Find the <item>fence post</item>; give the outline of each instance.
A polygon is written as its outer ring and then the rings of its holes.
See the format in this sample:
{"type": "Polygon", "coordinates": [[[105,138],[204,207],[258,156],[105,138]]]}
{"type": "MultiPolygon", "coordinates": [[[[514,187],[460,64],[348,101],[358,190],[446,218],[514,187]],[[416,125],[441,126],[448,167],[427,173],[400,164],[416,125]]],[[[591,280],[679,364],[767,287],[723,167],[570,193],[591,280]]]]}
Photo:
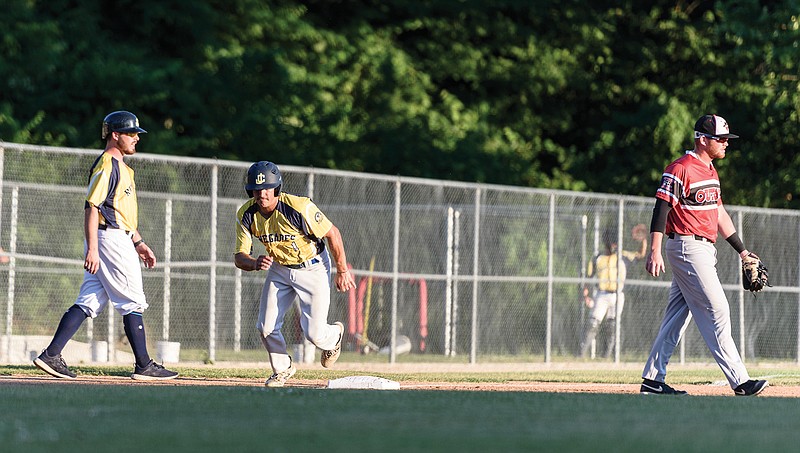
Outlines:
{"type": "Polygon", "coordinates": [[[553,264],[554,242],[555,218],[555,194],[551,193],[549,197],[549,216],[548,247],[547,270],[547,291],[546,314],[546,329],[545,352],[545,363],[551,363],[552,333],[553,301],[553,264]]]}
{"type": "MultiPolygon", "coordinates": [[[[739,325],[740,333],[739,348],[742,362],[746,362],[746,339],[744,311],[744,291],[741,282],[742,275],[740,271],[739,274],[739,288],[738,292],[739,296],[739,325]]],[[[742,219],[743,215],[741,211],[737,211],[737,221],[736,230],[743,241],[747,239],[746,238],[742,229],[742,219]]]]}
{"type": "MultiPolygon", "coordinates": [[[[799,365],[800,363],[800,316],[798,317],[797,334],[798,332],[797,339],[797,343],[796,360],[799,365]]],[[[798,313],[800,313],[800,291],[797,295],[798,313]]],[[[798,254],[798,269],[800,269],[800,251],[798,254]]],[[[798,227],[798,237],[800,237],[800,224],[798,227]]],[[[798,277],[798,287],[800,287],[800,274],[798,277]]]]}
{"type": "Polygon", "coordinates": [[[447,209],[446,230],[446,258],[445,281],[445,307],[444,346],[444,356],[451,356],[452,301],[452,286],[453,246],[453,209],[450,205],[447,209]]]}
{"type": "Polygon", "coordinates": [[[14,256],[16,252],[18,207],[19,187],[12,188],[11,207],[11,219],[9,251],[12,255],[9,259],[9,268],[7,298],[6,329],[7,344],[6,360],[11,361],[13,322],[15,291],[16,260],[14,256]]]}
{"type": "Polygon", "coordinates": [[[209,292],[209,361],[214,362],[216,358],[216,276],[217,254],[217,224],[218,200],[217,196],[218,190],[218,164],[212,165],[211,180],[211,196],[210,233],[210,269],[209,292]]]}
{"type": "Polygon", "coordinates": [[[480,228],[481,220],[480,216],[481,208],[481,188],[477,187],[475,193],[475,203],[473,249],[473,268],[472,291],[472,310],[471,333],[470,360],[471,365],[477,363],[477,314],[478,289],[480,238],[480,228]]]}
{"type": "Polygon", "coordinates": [[[457,352],[458,311],[458,286],[459,282],[458,278],[459,274],[459,260],[460,238],[460,211],[456,210],[454,213],[454,223],[453,268],[452,311],[451,315],[453,320],[452,327],[451,341],[452,345],[451,350],[451,356],[455,356],[457,352]]]}
{"type": "Polygon", "coordinates": [[[242,294],[241,296],[242,288],[242,270],[238,268],[235,268],[234,275],[234,343],[233,348],[235,352],[240,352],[241,348],[241,316],[242,294]]]}
{"type": "Polygon", "coordinates": [[[172,223],[172,199],[167,199],[165,203],[164,250],[164,268],[163,291],[163,312],[162,339],[169,342],[170,330],[170,315],[171,287],[171,245],[172,223]]]}
{"type": "Polygon", "coordinates": [[[397,312],[398,296],[399,260],[399,248],[400,214],[401,192],[401,183],[398,177],[395,183],[394,225],[393,244],[393,264],[392,287],[391,325],[390,340],[390,363],[395,363],[396,359],[397,312]]]}
{"type": "Polygon", "coordinates": [[[615,318],[614,322],[615,330],[613,334],[615,335],[615,341],[614,362],[618,364],[620,360],[621,338],[621,326],[622,304],[620,303],[622,296],[622,286],[624,282],[620,270],[624,266],[623,255],[623,250],[624,244],[623,240],[624,222],[624,200],[619,199],[617,239],[617,278],[615,296],[615,318]]]}

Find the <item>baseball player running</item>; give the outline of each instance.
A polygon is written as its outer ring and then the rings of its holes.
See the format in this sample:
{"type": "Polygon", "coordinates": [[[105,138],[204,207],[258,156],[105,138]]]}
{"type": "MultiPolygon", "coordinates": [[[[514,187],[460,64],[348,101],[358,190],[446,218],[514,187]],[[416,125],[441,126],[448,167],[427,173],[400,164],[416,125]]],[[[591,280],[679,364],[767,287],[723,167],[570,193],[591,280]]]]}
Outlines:
{"type": "Polygon", "coordinates": [[[673,353],[692,317],[713,356],[737,396],[757,395],[769,385],[766,380],[751,380],[731,335],[730,308],[716,270],[716,250],[714,244],[719,232],[744,260],[749,254],[738,235],[731,219],[723,205],[718,174],[711,161],[724,158],[729,139],[739,138],[730,132],[727,122],[718,115],[704,115],[696,123],[694,129],[694,148],[666,167],[658,190],[651,225],[651,249],[646,260],[646,270],[655,277],[665,270],[661,249],[664,236],[668,237],[665,248],[667,257],[673,270],[673,278],[663,319],[642,374],[643,380],[640,390],[641,394],[663,394],[680,395],[688,393],[665,385],[666,368],[673,353]]]}
{"type": "Polygon", "coordinates": [[[341,233],[309,198],[281,192],[282,177],[277,165],[267,161],[260,161],[251,165],[248,171],[245,189],[250,198],[237,211],[235,266],[246,271],[267,270],[266,278],[262,291],[257,325],[263,343],[268,353],[273,373],[264,384],[268,387],[282,387],[297,371],[287,351],[286,342],[281,332],[284,316],[298,296],[301,310],[301,327],[307,339],[322,350],[321,365],[326,368],[332,366],[339,357],[345,327],[341,322],[327,323],[330,300],[330,259],[323,239],[326,239],[336,265],[335,287],[341,292],[355,288],[355,282],[348,268],[341,233]],[[253,258],[253,236],[261,241],[266,249],[266,253],[253,258]]]}
{"type": "Polygon", "coordinates": [[[149,269],[156,264],[156,257],[138,232],[138,209],[133,170],[124,163],[123,156],[135,154],[140,134],[147,132],[140,127],[137,116],[127,111],[115,111],[103,119],[101,139],[106,140],[105,150],[95,161],[91,168],[84,212],[85,254],[84,277],[77,300],[62,317],[51,343],[34,361],[35,365],[52,376],[70,379],[76,378],[76,374],[69,369],[61,355],[63,348],[74,335],[87,317],[96,318],[110,302],[123,317],[124,330],[133,351],[136,362],[131,378],[139,380],[163,380],[176,378],[178,374],[153,361],[147,351],[142,313],[148,307],[143,288],[140,258],[149,269]]]}

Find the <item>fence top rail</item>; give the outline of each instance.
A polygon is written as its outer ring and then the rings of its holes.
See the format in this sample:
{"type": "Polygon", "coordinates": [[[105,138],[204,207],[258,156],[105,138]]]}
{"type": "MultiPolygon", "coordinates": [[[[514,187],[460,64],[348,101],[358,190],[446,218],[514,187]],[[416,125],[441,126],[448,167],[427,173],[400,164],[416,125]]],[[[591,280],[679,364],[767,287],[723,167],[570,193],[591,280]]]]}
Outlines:
{"type": "MultiPolygon", "coordinates": [[[[607,200],[611,199],[632,202],[648,202],[654,198],[631,195],[583,192],[555,189],[549,189],[482,183],[452,181],[413,177],[385,175],[351,171],[287,165],[279,165],[283,172],[313,175],[323,175],[347,178],[432,186],[486,191],[487,190],[525,194],[554,195],[569,197],[580,197],[586,199],[607,200]]],[[[208,158],[168,155],[148,153],[138,154],[128,157],[135,160],[172,163],[201,164],[246,169],[250,166],[252,162],[237,161],[208,158]]],[[[7,149],[20,151],[31,150],[41,152],[96,156],[100,149],[76,148],[13,143],[0,140],[0,151],[7,149]]],[[[784,209],[729,205],[731,209],[743,212],[800,216],[800,211],[784,209]]]]}

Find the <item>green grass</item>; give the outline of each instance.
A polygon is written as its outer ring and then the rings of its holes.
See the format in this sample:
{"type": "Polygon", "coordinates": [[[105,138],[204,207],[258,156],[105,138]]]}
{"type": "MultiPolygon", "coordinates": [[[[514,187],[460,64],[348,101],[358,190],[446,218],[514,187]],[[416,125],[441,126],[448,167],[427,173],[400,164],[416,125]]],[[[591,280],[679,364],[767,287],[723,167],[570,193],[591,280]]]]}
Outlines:
{"type": "MultiPolygon", "coordinates": [[[[380,391],[247,387],[64,385],[55,381],[46,384],[0,385],[0,450],[4,452],[68,452],[73,451],[154,452],[275,452],[330,451],[334,452],[443,451],[556,451],[685,452],[794,451],[800,439],[795,426],[800,418],[800,404],[793,398],[677,397],[643,397],[639,395],[557,394],[520,392],[380,391]]],[[[490,382],[525,380],[560,382],[639,382],[637,370],[548,370],[522,373],[468,373],[372,374],[398,380],[490,382]]],[[[186,377],[229,377],[263,379],[265,370],[176,367],[186,377]]],[[[717,382],[723,378],[718,368],[704,367],[671,371],[670,382],[677,384],[717,382]]],[[[750,367],[752,376],[769,376],[773,385],[799,385],[800,371],[795,367],[761,369],[750,367]]],[[[74,366],[83,375],[128,376],[131,370],[126,367],[74,366]]],[[[325,370],[299,370],[298,378],[323,379],[355,374],[325,370]]],[[[42,375],[29,366],[0,366],[0,375],[42,375]]]]}

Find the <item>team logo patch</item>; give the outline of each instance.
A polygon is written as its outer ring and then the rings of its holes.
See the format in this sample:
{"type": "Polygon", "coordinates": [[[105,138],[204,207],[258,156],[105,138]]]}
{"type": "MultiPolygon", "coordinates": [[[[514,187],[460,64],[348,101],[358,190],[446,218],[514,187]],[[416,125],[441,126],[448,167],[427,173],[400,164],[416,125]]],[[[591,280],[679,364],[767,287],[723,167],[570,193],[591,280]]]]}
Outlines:
{"type": "Polygon", "coordinates": [[[259,173],[256,177],[255,183],[259,185],[264,183],[266,179],[265,174],[263,173],[259,173]]]}
{"type": "Polygon", "coordinates": [[[321,212],[316,212],[314,218],[317,223],[321,223],[323,216],[321,212]]]}

